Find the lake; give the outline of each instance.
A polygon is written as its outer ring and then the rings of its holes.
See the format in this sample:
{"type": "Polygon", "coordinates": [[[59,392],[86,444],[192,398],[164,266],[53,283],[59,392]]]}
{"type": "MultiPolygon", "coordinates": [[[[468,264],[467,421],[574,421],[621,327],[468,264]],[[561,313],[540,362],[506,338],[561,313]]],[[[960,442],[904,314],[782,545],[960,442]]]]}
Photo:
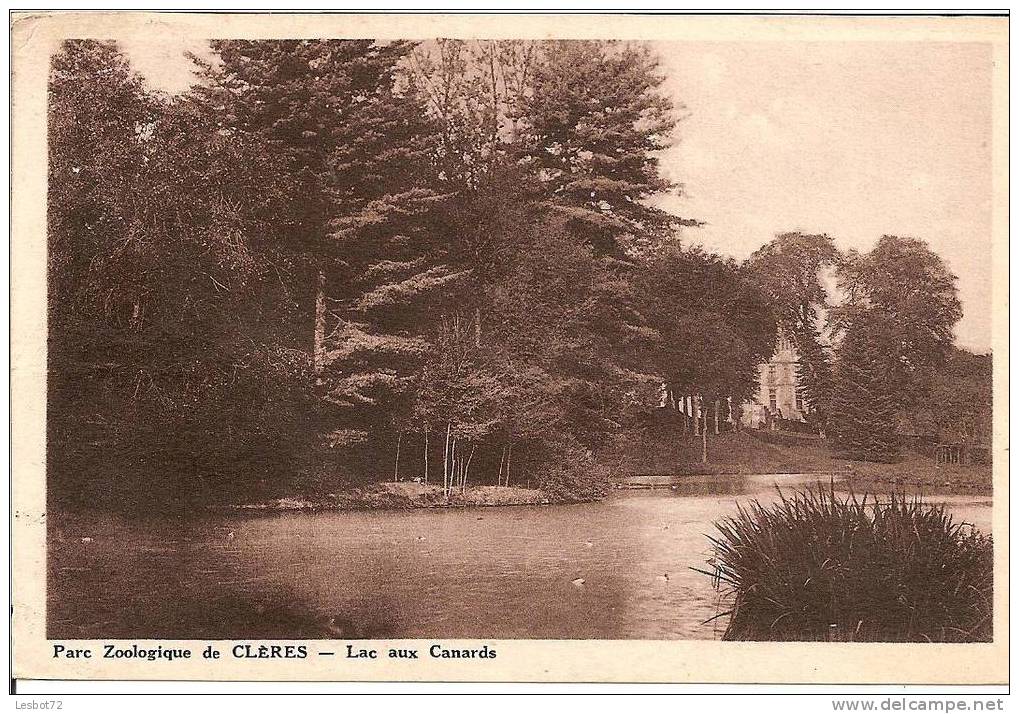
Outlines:
{"type": "MultiPolygon", "coordinates": [[[[618,491],[602,502],[572,505],[361,512],[290,512],[274,514],[132,519],[109,515],[66,515],[49,523],[48,632],[49,638],[394,638],[711,639],[721,636],[725,618],[704,624],[721,610],[709,578],[690,569],[705,566],[714,521],[734,512],[737,501],[776,499],[775,485],[788,490],[816,479],[791,475],[689,478],[673,489],[618,491]]],[[[929,501],[946,503],[957,518],[991,533],[990,496],[930,496],[929,501]]]]}

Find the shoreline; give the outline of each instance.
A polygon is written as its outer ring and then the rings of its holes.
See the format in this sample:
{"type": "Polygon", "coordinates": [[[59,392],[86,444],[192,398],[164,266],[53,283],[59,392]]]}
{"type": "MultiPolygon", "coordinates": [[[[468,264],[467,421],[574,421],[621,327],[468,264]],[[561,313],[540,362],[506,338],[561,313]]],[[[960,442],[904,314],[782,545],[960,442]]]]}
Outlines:
{"type": "MultiPolygon", "coordinates": [[[[453,493],[450,498],[444,497],[440,486],[410,482],[382,482],[370,487],[316,497],[285,497],[253,503],[209,505],[204,510],[213,513],[251,513],[388,511],[430,509],[453,509],[565,505],[594,502],[606,497],[569,500],[552,500],[540,489],[498,486],[472,486],[464,493],[453,493]]],[[[652,479],[646,482],[628,481],[613,482],[606,496],[613,492],[670,490],[688,483],[696,483],[711,479],[733,480],[750,476],[783,476],[814,477],[821,482],[832,478],[846,490],[864,492],[879,490],[894,491],[907,490],[924,495],[930,492],[946,495],[969,495],[992,496],[993,492],[989,484],[955,480],[936,481],[907,472],[903,474],[865,473],[855,470],[835,470],[831,471],[754,473],[687,473],[670,477],[666,475],[646,475],[652,479]]]]}
{"type": "MultiPolygon", "coordinates": [[[[674,480],[641,482],[633,481],[619,482],[613,485],[613,490],[662,490],[682,485],[686,482],[698,482],[715,477],[733,479],[749,477],[786,477],[793,476],[807,478],[812,477],[822,483],[831,478],[848,487],[860,486],[862,491],[872,490],[876,487],[895,490],[905,489],[926,491],[931,490],[948,495],[993,495],[992,484],[973,480],[948,479],[940,482],[932,478],[921,476],[907,471],[904,475],[859,472],[855,470],[835,470],[831,471],[801,472],[786,471],[767,473],[732,472],[720,473],[695,473],[683,474],[674,480]]],[[[668,477],[663,474],[649,477],[663,479],[668,477]]]]}
{"type": "Polygon", "coordinates": [[[382,482],[369,487],[314,497],[282,497],[268,501],[245,504],[228,504],[208,506],[207,510],[211,512],[250,513],[371,511],[470,508],[484,508],[508,506],[537,506],[555,505],[562,502],[553,502],[542,490],[517,487],[475,486],[468,488],[466,492],[454,492],[447,498],[438,485],[410,482],[382,482]]]}

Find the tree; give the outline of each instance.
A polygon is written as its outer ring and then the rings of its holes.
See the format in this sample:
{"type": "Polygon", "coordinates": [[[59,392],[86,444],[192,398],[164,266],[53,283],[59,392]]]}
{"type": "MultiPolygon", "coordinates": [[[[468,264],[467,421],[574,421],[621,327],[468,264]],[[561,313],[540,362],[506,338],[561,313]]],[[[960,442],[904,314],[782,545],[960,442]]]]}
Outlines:
{"type": "Polygon", "coordinates": [[[540,43],[526,78],[524,91],[516,95],[513,156],[527,173],[528,180],[521,183],[526,195],[550,215],[558,217],[565,235],[591,252],[582,264],[589,271],[586,281],[591,287],[580,314],[597,341],[575,364],[574,400],[584,408],[577,418],[588,419],[598,413],[609,430],[619,428],[626,406],[653,381],[640,356],[653,333],[646,326],[634,288],[643,263],[663,246],[673,243],[680,226],[691,224],[652,205],[655,196],[678,188],[660,172],[658,153],[668,146],[677,121],[672,103],[660,91],[662,81],[656,58],[646,47],[624,43],[563,41],[540,43]]]}
{"type": "Polygon", "coordinates": [[[440,38],[418,44],[405,63],[409,79],[422,99],[425,108],[432,120],[436,136],[434,159],[436,179],[454,190],[478,188],[492,170],[506,162],[509,147],[515,142],[518,104],[525,91],[536,52],[537,43],[517,40],[464,40],[440,38]]]}
{"type": "Polygon", "coordinates": [[[507,414],[504,422],[509,442],[530,437],[533,441],[548,442],[550,433],[542,427],[555,424],[557,431],[569,433],[581,443],[595,448],[616,423],[622,405],[625,373],[617,368],[614,357],[623,347],[623,336],[616,331],[619,322],[600,315],[599,261],[587,247],[565,231],[560,220],[548,216],[548,223],[518,224],[523,239],[488,290],[490,328],[486,337],[494,358],[514,385],[529,384],[528,397],[506,407],[514,414],[507,414]],[[529,406],[517,413],[517,406],[529,406]]]}
{"type": "Polygon", "coordinates": [[[300,436],[307,405],[296,385],[306,376],[303,354],[292,350],[288,338],[292,315],[285,287],[288,264],[271,237],[269,221],[278,208],[274,162],[248,143],[231,141],[220,134],[213,118],[193,96],[171,99],[148,92],[112,42],[69,41],[54,58],[50,90],[50,386],[51,474],[56,480],[80,473],[82,498],[136,504],[154,496],[183,505],[193,495],[222,498],[259,480],[260,472],[249,467],[253,458],[272,471],[282,463],[298,471],[304,454],[299,438],[279,439],[280,430],[300,436]]]}
{"type": "MultiPolygon", "coordinates": [[[[684,250],[674,248],[663,251],[649,264],[637,291],[645,296],[642,312],[655,339],[647,354],[651,370],[662,377],[672,403],[680,402],[687,396],[692,396],[703,404],[716,404],[729,398],[738,403],[746,399],[757,389],[757,366],[772,353],[776,337],[775,324],[762,294],[734,262],[705,252],[699,248],[684,250]]],[[[701,433],[704,456],[706,461],[706,417],[702,406],[700,412],[705,424],[694,428],[701,433]]]]}
{"type": "Polygon", "coordinates": [[[851,250],[838,267],[838,285],[844,301],[830,312],[831,331],[841,338],[837,351],[833,413],[835,443],[840,450],[860,458],[891,459],[897,449],[896,422],[901,412],[913,410],[930,396],[934,377],[951,350],[954,325],[962,315],[953,276],[942,260],[922,240],[884,235],[867,255],[851,250]]]}
{"type": "Polygon", "coordinates": [[[583,236],[598,252],[618,255],[648,250],[671,237],[682,220],[648,203],[651,197],[677,188],[660,173],[658,155],[669,143],[676,121],[671,102],[659,91],[662,81],[656,57],[645,47],[623,43],[584,41],[555,41],[542,44],[525,92],[520,101],[520,135],[517,154],[537,179],[541,200],[567,220],[567,228],[583,236]]]}
{"type": "Polygon", "coordinates": [[[755,281],[767,295],[780,329],[794,344],[798,353],[797,380],[808,408],[808,417],[820,430],[824,429],[833,388],[832,379],[832,359],[830,348],[822,338],[822,321],[832,306],[823,280],[824,272],[840,264],[841,256],[828,234],[781,233],[748,258],[748,268],[755,281]]]}
{"type": "Polygon", "coordinates": [[[529,455],[547,454],[554,462],[569,450],[535,425],[555,424],[582,448],[595,448],[620,425],[627,407],[650,380],[637,356],[638,344],[647,337],[632,289],[639,254],[668,238],[681,221],[647,204],[650,197],[671,185],[659,176],[656,152],[664,147],[674,122],[669,103],[659,96],[654,57],[640,48],[606,43],[468,42],[441,40],[420,45],[410,58],[411,77],[423,96],[438,133],[434,182],[456,196],[448,202],[449,265],[456,265],[463,276],[451,290],[465,319],[472,322],[483,345],[486,368],[503,383],[499,404],[500,468],[509,460],[512,444],[527,441],[529,455]],[[528,383],[530,400],[514,387],[528,383]],[[562,154],[560,161],[547,164],[551,154],[562,154]],[[590,189],[597,184],[600,192],[593,202],[590,189]]]}
{"type": "MultiPolygon", "coordinates": [[[[266,494],[321,472],[332,483],[345,467],[366,481],[381,472],[399,477],[408,450],[444,463],[447,494],[479,477],[503,484],[535,480],[561,498],[600,492],[606,476],[593,467],[593,453],[626,424],[656,378],[646,358],[655,336],[635,287],[649,262],[671,242],[681,222],[650,205],[671,183],[660,175],[656,156],[675,123],[651,54],[630,44],[437,41],[420,45],[362,40],[215,40],[194,88],[175,98],[148,92],[111,43],[69,43],[54,65],[51,123],[51,245],[52,405],[67,412],[51,422],[55,439],[96,424],[94,443],[115,443],[140,480],[147,469],[166,477],[159,488],[198,493],[266,494]]],[[[709,333],[718,351],[757,350],[750,323],[756,304],[727,267],[713,287],[727,326],[709,333]]]]}
{"type": "Polygon", "coordinates": [[[944,363],[934,374],[930,393],[913,407],[901,411],[899,415],[900,432],[927,437],[944,442],[989,443],[991,437],[993,384],[991,354],[975,354],[959,347],[952,347],[944,363]]]}
{"type": "Polygon", "coordinates": [[[841,305],[832,312],[833,333],[849,334],[855,326],[879,321],[887,332],[883,364],[894,390],[897,405],[901,408],[914,404],[929,391],[931,376],[944,361],[953,343],[955,323],[962,317],[954,276],[940,257],[921,240],[885,235],[867,255],[850,251],[839,270],[838,285],[845,297],[841,305]]]}
{"type": "Polygon", "coordinates": [[[148,243],[133,231],[140,209],[132,197],[132,188],[140,185],[146,172],[147,140],[161,109],[158,100],[146,92],[141,80],[113,42],[67,40],[53,60],[50,77],[48,139],[49,163],[48,219],[50,320],[87,310],[95,316],[102,312],[123,326],[136,319],[136,306],[141,289],[132,278],[140,264],[148,260],[148,243]]]}
{"type": "Polygon", "coordinates": [[[211,43],[221,62],[207,70],[211,82],[205,91],[222,105],[221,120],[231,136],[252,136],[285,164],[284,179],[294,194],[277,218],[283,240],[299,255],[303,275],[295,289],[302,307],[304,344],[314,359],[317,387],[325,403],[334,407],[323,416],[325,444],[334,448],[366,443],[373,434],[377,445],[388,440],[387,432],[397,430],[396,444],[409,421],[413,397],[408,392],[430,347],[424,330],[416,329],[438,293],[458,276],[445,266],[442,240],[432,218],[442,198],[427,182],[432,152],[431,128],[416,93],[401,82],[398,69],[414,45],[402,42],[378,43],[371,40],[230,40],[211,43]]]}
{"type": "Polygon", "coordinates": [[[885,320],[855,326],[844,337],[839,348],[832,408],[832,440],[836,451],[844,457],[856,460],[892,461],[898,453],[898,440],[895,432],[897,408],[895,386],[886,369],[886,352],[891,337],[885,320]]]}
{"type": "Polygon", "coordinates": [[[455,316],[443,324],[436,342],[437,349],[421,375],[417,398],[416,411],[426,423],[435,422],[444,427],[445,437],[443,456],[443,486],[447,496],[454,490],[466,491],[470,475],[470,470],[477,447],[494,431],[497,421],[496,404],[503,398],[500,382],[484,362],[484,354],[476,340],[473,328],[455,316]]]}
{"type": "Polygon", "coordinates": [[[798,359],[796,375],[797,384],[803,395],[803,399],[806,406],[806,419],[814,428],[823,433],[827,427],[834,385],[833,364],[834,359],[829,346],[822,340],[820,327],[811,327],[803,330],[793,338],[797,349],[798,359]]]}

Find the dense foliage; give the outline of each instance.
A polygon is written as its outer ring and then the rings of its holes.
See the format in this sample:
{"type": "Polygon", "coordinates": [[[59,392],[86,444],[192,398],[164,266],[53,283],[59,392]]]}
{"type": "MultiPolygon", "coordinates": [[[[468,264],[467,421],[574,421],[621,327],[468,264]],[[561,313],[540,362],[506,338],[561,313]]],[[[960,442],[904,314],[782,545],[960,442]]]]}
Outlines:
{"type": "Polygon", "coordinates": [[[278,184],[275,159],[244,139],[229,140],[218,131],[214,118],[194,96],[171,101],[147,92],[111,43],[72,40],[54,60],[50,95],[49,290],[49,471],[62,496],[106,503],[125,499],[179,502],[182,495],[219,491],[238,494],[272,478],[283,468],[300,468],[309,457],[308,422],[316,410],[305,389],[311,368],[299,334],[301,303],[291,297],[295,271],[294,255],[278,237],[275,219],[289,189],[278,184]]]}
{"type": "Polygon", "coordinates": [[[837,251],[830,236],[795,233],[781,234],[753,254],[746,265],[753,282],[764,292],[782,334],[789,338],[798,353],[797,380],[806,408],[806,418],[815,430],[824,434],[843,458],[891,462],[900,451],[900,435],[953,439],[965,432],[964,442],[988,437],[987,430],[973,426],[986,421],[990,412],[990,360],[953,347],[954,327],[962,315],[954,276],[941,258],[919,239],[884,235],[868,253],[837,251]],[[988,368],[978,369],[982,359],[988,368]]]}
{"type": "Polygon", "coordinates": [[[680,243],[682,227],[697,223],[656,209],[654,197],[679,188],[658,166],[678,123],[652,51],[639,44],[608,42],[293,40],[211,41],[211,60],[196,60],[196,86],[174,97],[150,91],[113,42],[68,41],[52,60],[49,101],[49,474],[61,499],[108,505],[251,499],[303,490],[334,492],[353,484],[416,478],[442,484],[447,497],[476,483],[540,486],[555,499],[589,498],[604,492],[608,476],[597,464],[598,452],[648,421],[661,396],[706,438],[709,416],[738,423],[740,404],[757,392],[758,364],[770,358],[779,329],[795,340],[810,410],[849,452],[884,459],[895,452],[879,433],[909,408],[920,414],[935,393],[959,310],[952,275],[921,241],[884,237],[871,254],[840,256],[827,235],[782,234],[744,265],[680,243]],[[832,306],[821,277],[835,267],[847,300],[832,306]]]}
{"type": "Polygon", "coordinates": [[[649,199],[674,187],[657,166],[676,124],[651,52],[629,43],[430,42],[231,40],[211,42],[212,60],[198,62],[197,85],[176,97],[149,91],[112,42],[68,41],[54,59],[50,88],[49,270],[50,274],[50,474],[67,500],[111,505],[247,499],[302,489],[336,490],[351,482],[415,478],[442,483],[447,493],[480,482],[540,486],[555,499],[589,498],[602,493],[608,480],[595,461],[597,450],[654,406],[663,379],[687,394],[744,397],[754,388],[754,367],[775,339],[760,298],[733,262],[678,247],[677,230],[686,222],[652,207],[649,199]],[[644,297],[660,289],[681,298],[682,309],[644,297]]]}
{"type": "Polygon", "coordinates": [[[873,501],[835,494],[834,486],[795,494],[772,505],[752,504],[718,525],[719,536],[711,539],[714,545],[713,571],[704,571],[733,600],[724,640],[798,640],[954,642],[991,641],[992,540],[953,520],[944,508],[900,495],[873,501]]]}
{"type": "Polygon", "coordinates": [[[943,364],[934,372],[929,391],[911,408],[899,412],[897,430],[904,434],[935,437],[939,440],[952,443],[973,443],[986,445],[990,443],[992,427],[992,360],[990,355],[975,354],[954,346],[949,352],[943,364]]]}
{"type": "Polygon", "coordinates": [[[895,423],[900,414],[915,411],[919,405],[929,403],[937,374],[942,370],[952,349],[954,324],[963,316],[954,277],[942,259],[921,240],[884,235],[867,255],[850,251],[839,264],[838,287],[845,297],[830,313],[831,330],[838,340],[833,395],[831,434],[836,447],[852,458],[891,459],[898,449],[895,423]]]}
{"type": "Polygon", "coordinates": [[[841,256],[829,235],[812,235],[795,232],[781,234],[754,253],[747,263],[755,281],[767,295],[781,330],[792,341],[798,353],[797,378],[807,407],[810,421],[821,431],[827,426],[833,387],[833,359],[830,348],[823,339],[824,322],[833,304],[824,283],[825,273],[841,262],[841,256]]]}

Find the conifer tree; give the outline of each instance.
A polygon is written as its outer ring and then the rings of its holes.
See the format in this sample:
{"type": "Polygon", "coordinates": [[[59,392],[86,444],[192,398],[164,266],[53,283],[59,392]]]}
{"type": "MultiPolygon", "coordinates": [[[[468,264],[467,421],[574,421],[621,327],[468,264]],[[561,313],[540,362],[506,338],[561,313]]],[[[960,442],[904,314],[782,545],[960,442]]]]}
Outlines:
{"type": "Polygon", "coordinates": [[[595,41],[559,41],[544,43],[529,79],[529,90],[520,101],[521,125],[518,156],[530,168],[540,188],[540,199],[568,220],[568,227],[581,235],[600,253],[621,255],[648,250],[671,238],[682,220],[648,203],[650,198],[678,187],[661,173],[657,154],[669,146],[676,121],[671,102],[659,90],[664,78],[658,73],[656,57],[644,47],[622,43],[595,41]]]}
{"type": "Polygon", "coordinates": [[[458,286],[470,275],[470,267],[459,267],[445,217],[449,195],[440,192],[431,181],[435,134],[414,88],[398,85],[397,63],[411,50],[409,45],[389,49],[372,69],[378,79],[370,93],[365,93],[341,129],[344,139],[337,143],[328,161],[343,178],[332,192],[334,217],[329,221],[329,238],[342,260],[335,274],[335,287],[328,292],[335,321],[326,334],[325,371],[326,399],[344,408],[342,418],[366,431],[375,428],[403,432],[413,421],[414,388],[426,361],[436,353],[442,320],[458,286]]]}
{"type": "Polygon", "coordinates": [[[574,41],[542,42],[527,79],[527,89],[517,101],[518,139],[513,153],[530,177],[524,186],[533,201],[561,220],[566,234],[591,251],[594,261],[584,313],[590,317],[591,333],[599,338],[595,359],[575,362],[570,371],[591,387],[577,404],[624,403],[628,395],[645,390],[652,378],[639,353],[646,346],[649,333],[631,287],[642,262],[675,239],[678,228],[688,223],[652,205],[651,198],[678,187],[660,172],[658,153],[669,145],[676,121],[672,103],[659,91],[664,78],[658,73],[656,57],[646,48],[626,43],[574,41]]]}
{"type": "Polygon", "coordinates": [[[368,40],[234,40],[212,42],[221,62],[207,71],[215,78],[207,92],[222,105],[224,122],[229,131],[260,136],[267,150],[284,158],[293,201],[277,218],[298,262],[304,266],[302,282],[293,289],[303,307],[305,343],[314,354],[318,387],[325,401],[340,408],[329,418],[327,444],[342,445],[363,440],[371,429],[391,426],[398,404],[406,404],[415,369],[430,348],[419,328],[434,296],[459,276],[445,265],[434,214],[443,197],[427,185],[424,171],[431,159],[429,126],[415,93],[398,79],[398,66],[413,46],[406,42],[378,43],[368,40]]]}
{"type": "Polygon", "coordinates": [[[830,423],[834,447],[839,454],[851,459],[881,461],[892,461],[898,453],[898,443],[895,431],[897,406],[894,388],[887,374],[884,353],[887,346],[882,338],[882,326],[878,324],[858,326],[845,336],[839,348],[830,423]]]}
{"type": "Polygon", "coordinates": [[[797,349],[798,359],[796,366],[797,385],[800,390],[806,407],[806,419],[818,430],[823,432],[826,428],[834,386],[833,381],[833,360],[828,348],[822,343],[819,327],[803,328],[793,339],[797,349]]]}

